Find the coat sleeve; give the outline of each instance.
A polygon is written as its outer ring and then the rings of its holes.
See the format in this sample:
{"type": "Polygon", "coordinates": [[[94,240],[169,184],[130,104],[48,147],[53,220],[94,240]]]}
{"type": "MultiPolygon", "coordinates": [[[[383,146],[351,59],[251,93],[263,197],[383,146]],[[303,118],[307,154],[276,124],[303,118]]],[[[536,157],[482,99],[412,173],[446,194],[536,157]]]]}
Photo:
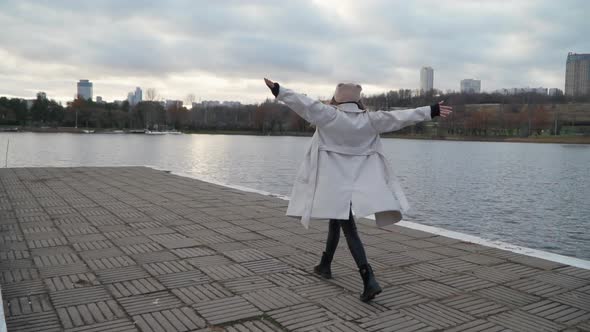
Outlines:
{"type": "Polygon", "coordinates": [[[277,99],[283,102],[304,119],[314,125],[318,126],[322,126],[333,120],[337,114],[336,108],[325,104],[319,100],[315,100],[304,95],[295,92],[281,86],[277,98],[277,99]]]}
{"type": "Polygon", "coordinates": [[[422,121],[431,120],[431,106],[426,106],[413,109],[395,111],[384,111],[368,112],[369,119],[374,128],[380,133],[390,132],[399,130],[405,127],[422,121]]]}

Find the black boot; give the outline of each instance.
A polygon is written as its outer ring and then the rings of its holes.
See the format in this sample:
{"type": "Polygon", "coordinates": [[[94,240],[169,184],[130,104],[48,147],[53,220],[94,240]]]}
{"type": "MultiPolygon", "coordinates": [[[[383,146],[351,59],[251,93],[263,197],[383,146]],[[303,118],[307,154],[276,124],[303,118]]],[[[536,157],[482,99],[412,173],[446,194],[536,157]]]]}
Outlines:
{"type": "Polygon", "coordinates": [[[331,269],[331,263],[333,256],[329,256],[325,251],[322,256],[321,261],[319,265],[314,267],[314,272],[322,277],[326,279],[330,279],[332,278],[331,269]]]}
{"type": "Polygon", "coordinates": [[[359,271],[363,280],[364,288],[363,292],[360,297],[361,301],[366,302],[370,301],[377,295],[382,292],[382,288],[379,285],[375,278],[374,274],[370,265],[366,264],[360,267],[359,271]]]}

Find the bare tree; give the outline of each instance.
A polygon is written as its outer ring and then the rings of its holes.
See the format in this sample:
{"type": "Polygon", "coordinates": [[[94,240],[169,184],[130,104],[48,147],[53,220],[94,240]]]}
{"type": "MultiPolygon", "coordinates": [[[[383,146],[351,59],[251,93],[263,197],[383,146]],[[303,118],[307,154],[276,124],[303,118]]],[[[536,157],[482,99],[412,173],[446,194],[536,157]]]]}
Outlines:
{"type": "Polygon", "coordinates": [[[195,101],[196,100],[196,96],[194,94],[190,93],[185,97],[184,101],[187,106],[186,107],[190,109],[195,101]]]}
{"type": "Polygon", "coordinates": [[[154,88],[148,88],[146,92],[146,97],[148,101],[154,101],[159,98],[158,97],[157,90],[154,88]]]}

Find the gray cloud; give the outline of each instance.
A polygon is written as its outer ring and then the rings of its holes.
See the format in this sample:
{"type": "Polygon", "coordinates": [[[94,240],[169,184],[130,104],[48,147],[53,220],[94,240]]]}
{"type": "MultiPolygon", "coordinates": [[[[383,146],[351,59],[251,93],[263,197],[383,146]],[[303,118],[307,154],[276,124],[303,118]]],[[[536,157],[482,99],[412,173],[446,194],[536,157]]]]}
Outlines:
{"type": "Polygon", "coordinates": [[[330,93],[326,88],[341,80],[355,80],[378,89],[417,88],[420,66],[429,65],[435,67],[435,87],[443,89],[457,89],[459,80],[466,77],[481,78],[485,89],[521,86],[562,87],[567,51],[590,52],[590,42],[587,37],[590,25],[584,15],[590,11],[590,3],[584,0],[552,1],[431,0],[403,1],[372,0],[368,1],[299,1],[279,2],[267,0],[246,1],[128,1],[4,0],[0,13],[0,54],[6,61],[0,61],[0,94],[28,96],[36,89],[51,91],[58,98],[70,98],[76,80],[83,77],[98,81],[94,90],[110,99],[124,97],[126,90],[136,85],[157,86],[170,97],[180,98],[188,92],[199,91],[204,99],[212,98],[258,100],[267,92],[257,88],[251,81],[267,75],[324,96],[330,93]],[[220,81],[212,84],[212,78],[220,81]]]}

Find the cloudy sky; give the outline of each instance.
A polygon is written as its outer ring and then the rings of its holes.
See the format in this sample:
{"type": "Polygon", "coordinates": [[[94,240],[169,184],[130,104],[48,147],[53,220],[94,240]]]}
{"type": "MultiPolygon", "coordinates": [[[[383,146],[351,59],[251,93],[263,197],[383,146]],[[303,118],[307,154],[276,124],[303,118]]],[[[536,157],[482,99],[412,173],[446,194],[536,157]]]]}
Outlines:
{"type": "Polygon", "coordinates": [[[30,98],[38,91],[46,91],[49,97],[63,101],[73,99],[77,79],[86,78],[94,82],[94,94],[109,100],[122,99],[136,86],[156,88],[161,98],[182,99],[190,93],[203,100],[238,100],[244,102],[258,102],[269,96],[261,80],[265,76],[314,96],[329,97],[338,81],[355,81],[363,84],[365,94],[393,89],[418,87],[420,66],[429,65],[435,69],[435,89],[458,89],[461,78],[481,78],[483,90],[511,87],[541,86],[563,88],[566,56],[569,51],[590,53],[590,0],[420,0],[410,1],[374,0],[335,0],[281,1],[271,0],[161,1],[101,0],[89,1],[71,0],[0,0],[0,95],[30,98]]]}

